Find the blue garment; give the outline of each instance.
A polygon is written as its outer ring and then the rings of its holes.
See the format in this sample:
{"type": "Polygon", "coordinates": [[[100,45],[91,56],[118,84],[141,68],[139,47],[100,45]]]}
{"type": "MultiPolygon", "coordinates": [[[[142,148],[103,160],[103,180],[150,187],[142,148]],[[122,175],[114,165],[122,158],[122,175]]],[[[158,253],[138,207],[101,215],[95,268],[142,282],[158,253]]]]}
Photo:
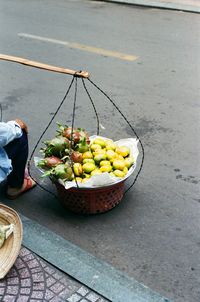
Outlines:
{"type": "Polygon", "coordinates": [[[8,157],[6,152],[3,147],[4,147],[13,140],[22,136],[22,130],[18,124],[14,121],[10,121],[6,123],[2,122],[0,122],[0,182],[1,182],[10,174],[12,170],[12,166],[11,161],[8,157]]]}

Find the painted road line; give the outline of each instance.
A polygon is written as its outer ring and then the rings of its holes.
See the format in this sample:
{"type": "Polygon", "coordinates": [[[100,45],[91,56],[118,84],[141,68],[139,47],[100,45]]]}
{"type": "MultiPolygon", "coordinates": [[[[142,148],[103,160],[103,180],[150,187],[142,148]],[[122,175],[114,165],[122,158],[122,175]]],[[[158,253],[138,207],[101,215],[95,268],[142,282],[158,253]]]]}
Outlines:
{"type": "Polygon", "coordinates": [[[94,53],[100,55],[112,57],[117,58],[122,60],[133,61],[137,59],[138,59],[138,57],[134,55],[127,54],[119,52],[107,50],[102,48],[99,48],[91,46],[78,43],[71,42],[59,40],[51,38],[45,37],[24,33],[18,33],[18,36],[24,38],[36,40],[49,43],[52,43],[65,46],[71,48],[89,52],[94,53]]]}
{"type": "Polygon", "coordinates": [[[23,225],[23,245],[42,258],[53,265],[104,297],[113,302],[169,302],[169,300],[158,293],[145,286],[134,279],[129,277],[109,264],[99,259],[75,245],[36,222],[22,215],[20,215],[23,225]]]}

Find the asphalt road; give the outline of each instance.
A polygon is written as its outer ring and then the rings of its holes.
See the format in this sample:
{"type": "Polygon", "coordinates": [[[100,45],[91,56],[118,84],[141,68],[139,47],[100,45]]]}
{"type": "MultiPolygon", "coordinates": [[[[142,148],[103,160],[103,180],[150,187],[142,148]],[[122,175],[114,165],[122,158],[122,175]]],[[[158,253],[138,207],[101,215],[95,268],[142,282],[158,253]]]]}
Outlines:
{"type": "MultiPolygon", "coordinates": [[[[1,192],[1,200],[16,209],[21,213],[45,226],[99,258],[104,260],[146,285],[177,302],[197,302],[200,298],[200,208],[199,185],[200,181],[199,100],[200,61],[199,57],[200,41],[199,33],[200,25],[199,15],[174,11],[139,8],[92,1],[14,0],[0,0],[0,52],[77,70],[86,70],[90,72],[92,81],[98,84],[116,103],[131,123],[142,140],[145,150],[145,161],[144,166],[136,184],[125,196],[119,206],[106,214],[84,217],[66,212],[54,197],[39,187],[13,202],[8,201],[1,192]]],[[[30,153],[61,100],[71,80],[70,76],[35,69],[12,63],[0,61],[1,101],[4,121],[19,117],[29,124],[30,153]]],[[[105,129],[100,133],[115,139],[132,136],[131,130],[108,101],[86,81],[98,109],[101,123],[105,129]]],[[[78,83],[76,125],[87,128],[91,134],[96,130],[95,115],[79,80],[78,83]]],[[[70,123],[74,90],[58,114],[55,120],[70,123]]],[[[55,131],[55,123],[47,130],[46,137],[51,137],[55,131]]],[[[46,180],[43,185],[54,192],[52,185],[46,180]]],[[[41,181],[33,164],[32,172],[41,181]]],[[[39,144],[35,155],[38,155],[39,144]]]]}

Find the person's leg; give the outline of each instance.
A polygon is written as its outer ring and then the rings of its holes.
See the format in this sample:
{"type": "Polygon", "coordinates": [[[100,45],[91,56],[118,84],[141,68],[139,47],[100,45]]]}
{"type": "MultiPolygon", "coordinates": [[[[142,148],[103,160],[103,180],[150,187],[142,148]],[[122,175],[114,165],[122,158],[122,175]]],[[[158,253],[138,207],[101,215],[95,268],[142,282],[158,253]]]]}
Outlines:
{"type": "Polygon", "coordinates": [[[8,187],[7,190],[7,197],[11,199],[15,199],[16,198],[23,193],[32,188],[37,184],[33,181],[33,180],[26,172],[26,164],[28,156],[28,140],[27,135],[25,131],[23,131],[23,133],[22,137],[11,142],[5,147],[4,148],[12,162],[13,171],[8,175],[7,180],[8,187]]]}
{"type": "Polygon", "coordinates": [[[6,146],[4,148],[8,156],[11,160],[13,169],[11,173],[8,175],[7,180],[8,186],[15,188],[21,188],[24,182],[24,176],[26,164],[28,156],[28,140],[26,132],[23,131],[23,135],[19,138],[14,140],[11,142],[6,146]]]}

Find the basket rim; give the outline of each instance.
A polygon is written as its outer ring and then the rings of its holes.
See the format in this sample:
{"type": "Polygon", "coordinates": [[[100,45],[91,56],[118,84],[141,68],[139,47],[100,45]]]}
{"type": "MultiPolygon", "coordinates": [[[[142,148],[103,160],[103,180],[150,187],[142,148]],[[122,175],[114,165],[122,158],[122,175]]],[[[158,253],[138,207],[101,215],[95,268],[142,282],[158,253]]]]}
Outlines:
{"type": "Polygon", "coordinates": [[[104,186],[88,187],[82,187],[74,186],[67,189],[60,181],[59,183],[59,180],[54,183],[57,184],[58,184],[63,187],[63,189],[67,190],[68,191],[78,190],[85,191],[92,191],[101,190],[105,189],[105,190],[113,188],[111,187],[116,187],[120,185],[123,185],[126,179],[123,179],[119,182],[115,183],[104,186]]]}
{"type": "Polygon", "coordinates": [[[23,228],[21,220],[17,212],[11,208],[1,203],[0,204],[0,222],[2,222],[6,224],[14,224],[14,228],[13,232],[6,240],[3,245],[0,249],[0,279],[4,278],[11,268],[15,262],[19,254],[21,248],[23,233],[23,228]]]}

